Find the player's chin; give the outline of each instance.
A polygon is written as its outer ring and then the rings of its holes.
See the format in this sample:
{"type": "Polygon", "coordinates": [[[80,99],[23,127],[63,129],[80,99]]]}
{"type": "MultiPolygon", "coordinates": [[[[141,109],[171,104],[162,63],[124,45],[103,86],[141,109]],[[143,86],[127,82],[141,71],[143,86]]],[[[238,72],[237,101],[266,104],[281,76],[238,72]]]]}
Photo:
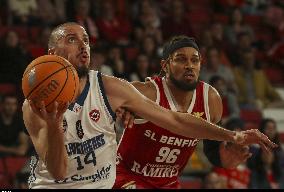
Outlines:
{"type": "Polygon", "coordinates": [[[189,79],[190,78],[186,78],[184,81],[186,84],[191,85],[196,83],[197,81],[197,80],[193,78],[189,79]]]}
{"type": "Polygon", "coordinates": [[[79,65],[82,66],[89,66],[90,62],[90,60],[88,59],[80,59],[78,62],[79,65]]]}

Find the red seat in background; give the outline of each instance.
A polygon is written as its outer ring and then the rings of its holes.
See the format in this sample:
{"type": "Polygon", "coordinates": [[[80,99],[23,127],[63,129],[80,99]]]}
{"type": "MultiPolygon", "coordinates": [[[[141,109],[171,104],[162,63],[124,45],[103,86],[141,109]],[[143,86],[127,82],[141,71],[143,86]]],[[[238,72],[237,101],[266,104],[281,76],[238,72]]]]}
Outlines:
{"type": "Polygon", "coordinates": [[[219,22],[225,25],[226,24],[228,23],[229,19],[228,15],[222,14],[214,14],[213,19],[214,21],[219,22]]]}
{"type": "Polygon", "coordinates": [[[12,188],[13,186],[13,182],[15,179],[17,173],[25,166],[28,161],[28,158],[26,157],[6,157],[4,158],[0,158],[0,188],[12,188]]]}
{"type": "Polygon", "coordinates": [[[0,95],[7,94],[15,94],[17,90],[16,85],[11,83],[0,83],[0,95]]]}
{"type": "Polygon", "coordinates": [[[280,140],[280,143],[284,143],[284,132],[280,133],[279,135],[280,139],[279,137],[280,140]]]}
{"type": "Polygon", "coordinates": [[[264,71],[270,82],[275,85],[282,84],[284,83],[283,71],[277,68],[274,68],[271,67],[264,69],[264,71]]]}
{"type": "Polygon", "coordinates": [[[33,58],[36,58],[42,56],[46,54],[46,50],[41,46],[36,44],[29,44],[25,47],[28,49],[31,54],[33,58]]]}
{"type": "Polygon", "coordinates": [[[248,24],[255,27],[260,25],[261,21],[261,17],[257,15],[245,15],[244,17],[244,21],[248,24]]]}

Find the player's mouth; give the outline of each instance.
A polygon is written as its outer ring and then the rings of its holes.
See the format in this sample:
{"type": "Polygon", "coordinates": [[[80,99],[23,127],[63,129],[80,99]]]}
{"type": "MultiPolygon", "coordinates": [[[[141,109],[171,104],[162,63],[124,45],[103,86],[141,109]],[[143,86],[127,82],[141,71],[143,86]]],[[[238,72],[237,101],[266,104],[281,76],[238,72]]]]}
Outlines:
{"type": "Polygon", "coordinates": [[[187,80],[195,80],[196,79],[194,73],[189,72],[184,74],[184,78],[187,80]]]}
{"type": "Polygon", "coordinates": [[[84,53],[79,54],[79,56],[78,56],[81,62],[85,63],[89,61],[89,57],[90,58],[88,53],[86,52],[82,52],[84,53]]]}

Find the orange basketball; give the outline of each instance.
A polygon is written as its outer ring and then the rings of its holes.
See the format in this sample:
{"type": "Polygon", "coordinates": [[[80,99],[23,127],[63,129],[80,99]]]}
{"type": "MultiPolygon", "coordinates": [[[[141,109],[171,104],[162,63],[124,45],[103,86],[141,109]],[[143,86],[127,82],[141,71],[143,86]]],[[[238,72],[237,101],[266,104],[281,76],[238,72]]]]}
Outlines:
{"type": "Polygon", "coordinates": [[[64,103],[69,102],[73,102],[78,92],[79,86],[79,80],[78,75],[75,69],[70,62],[62,57],[54,55],[46,55],[37,58],[30,63],[27,67],[23,75],[22,82],[22,88],[25,98],[34,102],[36,107],[39,107],[40,102],[44,101],[47,111],[51,112],[52,105],[56,100],[59,104],[59,108],[63,106],[64,103]]]}

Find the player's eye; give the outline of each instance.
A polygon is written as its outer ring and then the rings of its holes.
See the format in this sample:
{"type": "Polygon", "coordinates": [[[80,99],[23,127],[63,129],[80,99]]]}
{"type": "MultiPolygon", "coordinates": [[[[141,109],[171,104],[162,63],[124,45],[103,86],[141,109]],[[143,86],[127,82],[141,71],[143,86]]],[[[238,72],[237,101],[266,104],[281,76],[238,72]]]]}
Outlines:
{"type": "Polygon", "coordinates": [[[74,37],[70,37],[68,40],[69,43],[73,43],[76,42],[76,38],[74,37]]]}
{"type": "Polygon", "coordinates": [[[89,39],[88,38],[84,38],[84,42],[87,46],[89,43],[89,39]]]}
{"type": "Polygon", "coordinates": [[[187,58],[183,57],[177,57],[179,58],[175,58],[174,61],[178,63],[185,63],[187,60],[187,58]]]}
{"type": "Polygon", "coordinates": [[[193,58],[192,57],[191,62],[196,64],[197,63],[199,62],[199,59],[195,58],[193,58]]]}

